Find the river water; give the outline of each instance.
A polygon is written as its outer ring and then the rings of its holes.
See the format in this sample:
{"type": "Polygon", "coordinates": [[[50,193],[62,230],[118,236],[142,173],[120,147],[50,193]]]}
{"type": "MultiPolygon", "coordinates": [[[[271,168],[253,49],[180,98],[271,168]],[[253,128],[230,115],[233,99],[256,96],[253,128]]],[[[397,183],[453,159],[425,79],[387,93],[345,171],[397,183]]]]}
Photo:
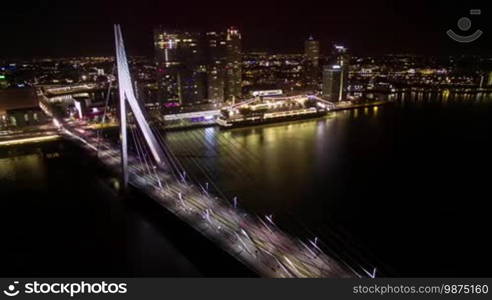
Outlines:
{"type": "Polygon", "coordinates": [[[0,148],[0,235],[2,239],[0,250],[0,276],[11,277],[82,277],[149,276],[194,277],[209,276],[218,277],[253,276],[251,272],[217,248],[213,244],[145,197],[134,193],[122,197],[115,187],[117,179],[100,167],[95,159],[71,142],[58,141],[42,144],[0,148]]]}
{"type": "MultiPolygon", "coordinates": [[[[208,182],[211,190],[231,200],[237,196],[239,207],[259,215],[271,215],[280,227],[306,240],[317,237],[325,248],[363,263],[365,267],[376,266],[383,276],[490,276],[489,209],[489,186],[492,163],[492,102],[489,95],[454,95],[440,94],[408,94],[395,96],[390,104],[375,107],[336,112],[319,119],[228,130],[213,127],[163,133],[171,148],[187,169],[189,176],[203,183],[208,182]]],[[[187,229],[177,229],[173,222],[159,221],[161,215],[152,208],[139,208],[140,195],[130,201],[122,200],[111,186],[115,179],[94,166],[82,153],[66,143],[58,142],[47,145],[2,149],[0,157],[0,181],[2,208],[3,263],[2,274],[108,275],[163,276],[243,276],[248,273],[238,268],[227,268],[229,261],[221,256],[210,263],[211,248],[200,253],[183,234],[187,229]]],[[[162,213],[162,220],[173,217],[162,213]]]]}
{"type": "Polygon", "coordinates": [[[392,103],[381,106],[336,112],[320,119],[229,130],[207,128],[167,134],[167,139],[176,153],[202,182],[214,182],[217,189],[229,199],[237,196],[239,205],[260,215],[271,215],[279,226],[307,240],[317,237],[329,247],[350,257],[358,257],[368,267],[374,265],[386,275],[405,276],[467,276],[492,274],[489,254],[492,250],[487,241],[489,212],[488,208],[490,173],[492,169],[492,103],[490,95],[437,94],[410,93],[393,96],[392,103]]]}

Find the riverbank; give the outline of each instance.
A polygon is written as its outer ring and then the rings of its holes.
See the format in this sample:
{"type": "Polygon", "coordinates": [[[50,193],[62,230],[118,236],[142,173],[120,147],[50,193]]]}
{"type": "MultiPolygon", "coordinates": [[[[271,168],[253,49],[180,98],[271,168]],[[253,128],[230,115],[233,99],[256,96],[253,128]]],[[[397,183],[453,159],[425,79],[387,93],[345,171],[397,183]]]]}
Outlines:
{"type": "Polygon", "coordinates": [[[21,144],[25,144],[45,142],[54,141],[60,138],[58,131],[51,123],[37,126],[32,126],[19,128],[0,130],[0,146],[9,146],[21,144]]]}
{"type": "Polygon", "coordinates": [[[337,111],[354,109],[368,107],[383,105],[390,103],[389,101],[385,100],[378,100],[380,101],[375,101],[359,103],[354,103],[351,101],[345,101],[338,103],[335,104],[336,108],[331,110],[333,111],[337,111]]]}

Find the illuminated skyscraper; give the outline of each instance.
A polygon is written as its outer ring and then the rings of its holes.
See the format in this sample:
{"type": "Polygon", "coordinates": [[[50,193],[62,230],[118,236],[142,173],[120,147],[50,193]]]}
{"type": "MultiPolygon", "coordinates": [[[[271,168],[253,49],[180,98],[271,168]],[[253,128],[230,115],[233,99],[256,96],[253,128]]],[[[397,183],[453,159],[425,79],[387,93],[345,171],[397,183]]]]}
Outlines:
{"type": "Polygon", "coordinates": [[[208,90],[208,99],[212,102],[216,103],[220,103],[224,101],[224,65],[220,63],[214,63],[208,66],[207,78],[208,90]]]}
{"type": "Polygon", "coordinates": [[[341,101],[345,100],[346,96],[348,83],[349,63],[349,56],[347,50],[344,46],[336,45],[333,50],[333,60],[334,64],[323,67],[322,91],[325,98],[331,101],[341,101]]]}
{"type": "Polygon", "coordinates": [[[305,41],[305,49],[304,53],[306,61],[307,62],[313,66],[317,68],[319,66],[320,48],[319,41],[315,40],[311,35],[308,40],[305,41]]]}
{"type": "Polygon", "coordinates": [[[322,91],[324,98],[328,100],[333,102],[342,101],[345,97],[345,92],[343,80],[342,69],[341,65],[333,65],[329,66],[324,66],[323,71],[322,87],[322,91]]]}
{"type": "Polygon", "coordinates": [[[206,72],[202,41],[200,33],[177,31],[170,31],[159,28],[154,31],[155,56],[157,64],[158,78],[158,84],[160,92],[161,102],[177,101],[183,105],[192,105],[202,102],[206,97],[206,72]]]}
{"type": "Polygon", "coordinates": [[[209,61],[215,62],[221,60],[222,60],[226,57],[227,41],[227,32],[220,32],[212,31],[205,34],[206,38],[206,50],[209,61]]]}
{"type": "Polygon", "coordinates": [[[154,32],[155,55],[158,66],[158,79],[161,98],[165,101],[178,101],[182,104],[189,105],[195,104],[205,101],[218,102],[238,100],[241,96],[242,82],[241,53],[241,36],[237,29],[231,28],[224,32],[208,32],[203,35],[197,33],[177,31],[167,31],[159,28],[154,32]]]}
{"type": "Polygon", "coordinates": [[[225,99],[235,101],[241,98],[242,90],[242,69],[241,64],[242,60],[241,51],[241,36],[237,29],[229,28],[226,35],[226,55],[225,62],[226,60],[225,71],[225,99]]]}
{"type": "Polygon", "coordinates": [[[208,97],[209,101],[216,103],[220,103],[224,101],[225,97],[224,90],[225,84],[224,80],[226,51],[227,47],[226,34],[225,32],[206,32],[206,48],[208,64],[207,65],[207,75],[208,97]]]}
{"type": "Polygon", "coordinates": [[[335,64],[336,64],[342,67],[342,71],[345,73],[343,74],[347,79],[348,77],[348,72],[350,61],[350,56],[348,53],[348,49],[343,46],[337,45],[333,48],[333,55],[335,60],[335,64]]]}
{"type": "Polygon", "coordinates": [[[242,83],[242,72],[241,63],[242,59],[241,52],[241,35],[236,29],[231,28],[224,32],[207,32],[206,39],[208,58],[208,99],[215,102],[230,101],[235,101],[241,97],[242,83]]]}
{"type": "Polygon", "coordinates": [[[307,88],[312,90],[316,90],[318,86],[320,70],[319,67],[320,52],[320,48],[319,41],[315,40],[311,35],[307,41],[306,39],[304,46],[305,46],[304,55],[304,71],[306,84],[307,88]]]}

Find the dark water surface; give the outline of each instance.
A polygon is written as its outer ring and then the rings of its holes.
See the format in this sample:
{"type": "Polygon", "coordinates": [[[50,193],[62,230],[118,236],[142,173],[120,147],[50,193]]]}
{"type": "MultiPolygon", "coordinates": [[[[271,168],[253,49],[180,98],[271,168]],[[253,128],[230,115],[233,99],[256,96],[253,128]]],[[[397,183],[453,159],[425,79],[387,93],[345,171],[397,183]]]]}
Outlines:
{"type": "Polygon", "coordinates": [[[351,257],[361,257],[383,270],[385,275],[410,276],[483,276],[492,274],[490,257],[489,228],[490,175],[492,168],[492,103],[489,95],[454,95],[442,94],[408,94],[396,96],[393,103],[383,106],[336,112],[326,118],[283,124],[220,131],[217,127],[168,134],[168,139],[189,168],[201,169],[201,180],[214,182],[229,199],[237,195],[240,205],[261,215],[272,215],[280,226],[306,239],[318,237],[330,247],[351,257]]]}
{"type": "Polygon", "coordinates": [[[186,277],[217,276],[222,277],[233,276],[250,277],[252,273],[197,233],[142,195],[135,193],[122,198],[114,187],[116,179],[98,166],[95,160],[74,144],[62,141],[35,145],[0,148],[0,235],[2,239],[0,250],[0,276],[74,276],[157,276],[186,277]]]}

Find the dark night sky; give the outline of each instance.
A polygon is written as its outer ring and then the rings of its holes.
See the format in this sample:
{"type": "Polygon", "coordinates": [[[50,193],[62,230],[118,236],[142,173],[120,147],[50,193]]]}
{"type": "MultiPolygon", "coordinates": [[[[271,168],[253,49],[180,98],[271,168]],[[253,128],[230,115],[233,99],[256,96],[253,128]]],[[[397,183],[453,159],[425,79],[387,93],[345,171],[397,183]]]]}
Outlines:
{"type": "Polygon", "coordinates": [[[492,55],[492,22],[486,22],[492,14],[492,6],[485,1],[427,1],[420,0],[410,1],[311,1],[307,0],[287,1],[250,0],[238,1],[153,0],[113,1],[55,1],[46,0],[29,2],[13,1],[2,3],[0,22],[2,21],[0,58],[93,55],[112,55],[113,49],[112,24],[117,22],[122,24],[126,41],[130,54],[152,55],[152,29],[156,23],[171,27],[203,30],[224,28],[230,25],[238,26],[243,35],[243,42],[245,50],[268,50],[285,53],[302,51],[304,39],[311,34],[320,40],[325,50],[331,43],[337,41],[343,42],[356,54],[412,53],[433,54],[479,53],[492,55]],[[468,16],[471,8],[482,8],[482,16],[471,16],[472,27],[468,33],[480,28],[485,33],[479,40],[471,44],[459,44],[450,40],[444,32],[449,28],[461,33],[455,24],[460,17],[468,16]]]}

